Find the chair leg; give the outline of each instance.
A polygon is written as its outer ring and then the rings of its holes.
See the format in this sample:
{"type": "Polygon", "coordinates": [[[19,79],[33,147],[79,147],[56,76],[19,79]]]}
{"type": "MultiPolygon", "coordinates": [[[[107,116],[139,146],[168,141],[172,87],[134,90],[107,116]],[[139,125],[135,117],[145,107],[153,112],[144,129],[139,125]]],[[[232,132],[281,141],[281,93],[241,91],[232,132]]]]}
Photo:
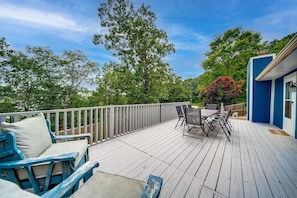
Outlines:
{"type": "Polygon", "coordinates": [[[229,142],[230,140],[230,136],[229,138],[228,132],[230,135],[230,133],[226,126],[224,127],[225,124],[224,123],[220,123],[220,125],[222,129],[228,140],[229,142]],[[225,128],[226,128],[226,129],[225,130],[225,128]],[[226,130],[227,130],[227,131],[226,132],[226,130]]]}
{"type": "MultiPolygon", "coordinates": [[[[179,123],[181,118],[179,118],[175,126],[175,129],[178,125],[178,123],[179,123]]],[[[181,125],[180,124],[180,126],[181,126],[181,125]]]]}

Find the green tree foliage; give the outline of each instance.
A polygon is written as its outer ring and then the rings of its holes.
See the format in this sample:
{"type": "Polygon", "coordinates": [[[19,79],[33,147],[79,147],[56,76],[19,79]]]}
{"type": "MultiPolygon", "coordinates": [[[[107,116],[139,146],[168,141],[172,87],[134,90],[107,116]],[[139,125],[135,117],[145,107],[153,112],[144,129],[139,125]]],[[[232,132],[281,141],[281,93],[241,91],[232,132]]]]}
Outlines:
{"type": "Polygon", "coordinates": [[[214,79],[220,76],[231,76],[237,80],[242,79],[246,79],[246,66],[248,61],[250,57],[257,55],[257,52],[264,47],[261,43],[261,38],[260,34],[250,31],[245,31],[238,27],[237,28],[231,29],[227,31],[222,35],[215,38],[213,42],[210,43],[210,51],[205,54],[207,58],[202,65],[205,70],[211,72],[214,79]]]}
{"type": "Polygon", "coordinates": [[[191,91],[190,87],[186,87],[183,80],[182,80],[180,76],[172,75],[173,76],[169,79],[168,80],[166,84],[163,84],[164,88],[165,86],[168,93],[169,94],[164,95],[164,96],[161,101],[162,102],[177,102],[190,101],[191,99],[191,91]]]}
{"type": "Polygon", "coordinates": [[[4,112],[15,111],[15,104],[14,104],[12,99],[11,98],[8,94],[12,92],[12,87],[5,83],[5,78],[8,72],[8,64],[9,58],[14,51],[12,49],[11,50],[9,45],[6,41],[5,38],[1,38],[0,41],[0,69],[1,73],[0,78],[0,112],[4,112]]]}
{"type": "Polygon", "coordinates": [[[267,53],[274,53],[278,54],[286,45],[297,33],[297,32],[290,34],[286,36],[279,40],[275,39],[270,42],[265,41],[267,51],[269,52],[267,53]]]}
{"type": "MultiPolygon", "coordinates": [[[[163,62],[162,59],[174,50],[173,44],[169,44],[166,32],[157,28],[155,24],[156,18],[155,14],[151,11],[149,6],[142,5],[141,7],[136,10],[133,4],[128,1],[130,0],[107,0],[107,2],[101,4],[98,9],[98,13],[101,21],[101,26],[108,29],[108,33],[104,34],[98,34],[94,35],[94,44],[99,45],[104,45],[107,50],[113,51],[113,55],[119,58],[120,63],[115,67],[111,68],[118,76],[118,72],[125,71],[126,76],[122,76],[122,81],[127,83],[124,90],[121,90],[122,94],[126,94],[129,103],[144,103],[159,102],[167,92],[164,86],[172,74],[168,64],[163,62]]],[[[117,78],[109,78],[109,80],[115,79],[117,78]]]]}
{"type": "MultiPolygon", "coordinates": [[[[202,85],[200,85],[197,89],[198,92],[211,81],[221,76],[230,76],[236,80],[245,80],[247,72],[247,67],[246,67],[250,57],[256,56],[259,50],[264,49],[264,44],[261,43],[261,37],[260,33],[256,33],[252,31],[247,30],[243,30],[239,27],[226,31],[223,35],[221,35],[216,37],[213,42],[210,43],[210,51],[205,54],[207,58],[202,65],[206,72],[199,80],[202,81],[202,85]]],[[[242,98],[245,98],[246,93],[242,91],[242,98]]],[[[245,84],[243,84],[243,88],[245,91],[245,84]]]]}
{"type": "Polygon", "coordinates": [[[236,103],[237,98],[241,92],[242,85],[242,81],[240,81],[236,82],[232,77],[228,76],[224,76],[216,79],[206,87],[202,89],[201,93],[201,98],[203,98],[204,102],[209,103],[216,104],[220,104],[218,103],[223,102],[226,104],[231,104],[236,103]]]}
{"type": "Polygon", "coordinates": [[[55,55],[53,51],[48,47],[31,47],[27,46],[26,50],[28,54],[33,60],[32,67],[36,67],[35,71],[36,79],[38,80],[39,86],[36,94],[36,98],[35,102],[39,109],[48,109],[61,108],[64,100],[63,89],[62,83],[60,81],[62,76],[61,71],[62,59],[57,55],[55,55]]]}
{"type": "Polygon", "coordinates": [[[119,104],[126,104],[128,103],[127,99],[127,95],[129,88],[129,83],[130,85],[129,79],[133,79],[128,77],[132,75],[130,71],[127,67],[123,67],[113,62],[109,62],[111,63],[106,63],[102,69],[102,77],[98,79],[97,95],[100,95],[101,100],[100,101],[104,104],[102,105],[119,104]]]}
{"type": "Polygon", "coordinates": [[[5,70],[5,75],[1,75],[0,84],[1,97],[0,101],[1,103],[0,108],[1,112],[21,111],[25,111],[47,109],[53,109],[72,107],[71,105],[83,104],[81,101],[85,102],[85,97],[81,94],[84,86],[86,86],[90,84],[89,80],[94,78],[98,69],[98,64],[90,61],[79,51],[65,51],[62,56],[55,55],[49,48],[35,47],[27,47],[26,53],[9,50],[8,45],[1,39],[1,69],[5,70]],[[71,103],[69,99],[73,96],[71,103]]]}
{"type": "Polygon", "coordinates": [[[98,72],[99,72],[98,63],[90,61],[80,50],[75,50],[71,51],[65,51],[62,56],[62,64],[60,68],[60,85],[63,86],[63,90],[65,94],[64,103],[63,105],[66,109],[71,103],[71,97],[79,92],[83,90],[83,85],[87,85],[92,84],[95,82],[94,80],[98,72]]]}

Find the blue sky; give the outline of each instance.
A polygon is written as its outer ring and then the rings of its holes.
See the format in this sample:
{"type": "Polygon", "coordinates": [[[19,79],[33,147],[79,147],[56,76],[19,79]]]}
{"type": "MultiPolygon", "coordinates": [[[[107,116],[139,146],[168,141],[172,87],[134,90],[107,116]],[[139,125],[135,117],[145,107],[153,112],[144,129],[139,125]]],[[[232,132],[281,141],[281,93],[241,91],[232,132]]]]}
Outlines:
{"type": "MultiPolygon", "coordinates": [[[[216,36],[221,35],[226,31],[239,26],[246,30],[250,30],[261,33],[263,40],[267,40],[280,39],[285,36],[297,31],[297,0],[181,0],[130,0],[137,7],[143,3],[151,6],[151,10],[156,13],[157,19],[156,23],[157,27],[167,32],[170,42],[174,44],[176,51],[177,52],[166,57],[164,61],[169,63],[175,74],[185,79],[198,77],[203,71],[201,64],[205,58],[204,54],[209,50],[209,44],[216,36]]],[[[104,63],[114,59],[109,52],[105,50],[103,46],[94,46],[92,40],[94,33],[103,33],[98,16],[97,9],[103,0],[0,0],[0,37],[4,37],[13,49],[23,51],[27,45],[32,46],[40,46],[44,47],[49,46],[56,54],[60,54],[66,50],[81,50],[90,60],[99,62],[101,68],[104,63]]]]}

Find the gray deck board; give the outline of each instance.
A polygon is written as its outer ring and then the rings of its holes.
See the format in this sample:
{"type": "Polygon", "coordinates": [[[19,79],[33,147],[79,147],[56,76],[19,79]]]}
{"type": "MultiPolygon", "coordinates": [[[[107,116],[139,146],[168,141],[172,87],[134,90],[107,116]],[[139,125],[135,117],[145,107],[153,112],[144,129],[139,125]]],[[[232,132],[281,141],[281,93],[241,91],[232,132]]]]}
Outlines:
{"type": "Polygon", "coordinates": [[[174,128],[177,120],[173,120],[168,122],[160,124],[124,135],[90,147],[90,158],[100,163],[98,170],[121,175],[141,180],[145,180],[150,174],[160,175],[164,180],[163,186],[160,197],[168,197],[251,197],[297,197],[297,140],[291,137],[285,136],[274,135],[269,132],[267,128],[276,128],[268,124],[253,123],[243,120],[231,120],[233,127],[233,132],[231,138],[231,142],[229,142],[223,132],[218,128],[208,137],[204,137],[202,142],[200,139],[183,136],[183,127],[174,128]]]}

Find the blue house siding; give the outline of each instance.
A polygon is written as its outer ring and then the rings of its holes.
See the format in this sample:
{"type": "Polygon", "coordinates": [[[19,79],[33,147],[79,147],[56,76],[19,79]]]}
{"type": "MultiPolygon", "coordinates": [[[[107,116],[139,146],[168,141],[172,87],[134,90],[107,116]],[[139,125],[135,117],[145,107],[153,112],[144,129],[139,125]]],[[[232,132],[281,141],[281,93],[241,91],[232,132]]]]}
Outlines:
{"type": "Polygon", "coordinates": [[[255,79],[272,60],[273,59],[272,55],[267,57],[253,59],[253,81],[252,104],[253,102],[252,109],[252,120],[253,122],[257,122],[270,123],[270,114],[271,92],[271,81],[267,81],[257,82],[255,79]]]}
{"type": "Polygon", "coordinates": [[[250,120],[250,116],[249,109],[251,104],[250,97],[251,88],[250,87],[250,81],[251,65],[249,61],[247,68],[248,68],[247,75],[247,119],[250,120]]]}
{"type": "Polygon", "coordinates": [[[283,81],[284,81],[283,77],[280,78],[275,80],[275,94],[274,107],[273,124],[280,128],[282,128],[283,124],[283,81]]]}
{"type": "Polygon", "coordinates": [[[254,94],[253,111],[253,115],[252,120],[253,122],[257,122],[270,123],[270,116],[271,90],[271,81],[266,81],[262,82],[256,82],[254,85],[253,96],[254,94]]]}

